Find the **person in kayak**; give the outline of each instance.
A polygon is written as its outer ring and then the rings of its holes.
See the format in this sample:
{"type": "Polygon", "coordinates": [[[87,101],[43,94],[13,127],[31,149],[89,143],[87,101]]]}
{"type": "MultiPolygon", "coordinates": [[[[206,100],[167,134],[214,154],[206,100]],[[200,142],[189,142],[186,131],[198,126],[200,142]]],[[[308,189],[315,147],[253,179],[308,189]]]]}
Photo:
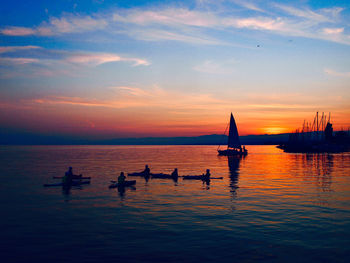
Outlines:
{"type": "Polygon", "coordinates": [[[125,182],[125,178],[126,178],[124,174],[124,172],[121,172],[119,177],[118,178],[118,183],[119,185],[123,185],[125,182]]]}
{"type": "Polygon", "coordinates": [[[69,166],[68,171],[66,171],[65,175],[69,177],[68,178],[74,179],[78,179],[82,177],[82,174],[78,175],[74,175],[73,172],[72,167],[70,167],[69,166]]]}
{"type": "Polygon", "coordinates": [[[172,178],[178,178],[178,170],[176,167],[173,172],[171,174],[172,178]]]}
{"type": "Polygon", "coordinates": [[[205,181],[209,181],[210,179],[210,171],[209,169],[206,170],[206,174],[201,175],[203,176],[203,179],[201,180],[205,181]]]}
{"type": "Polygon", "coordinates": [[[73,174],[72,167],[69,167],[67,172],[66,170],[65,176],[66,175],[72,177],[73,177],[73,174]]]}
{"type": "Polygon", "coordinates": [[[72,167],[70,167],[69,166],[68,171],[66,171],[64,176],[62,180],[63,184],[66,185],[70,185],[72,182],[74,174],[73,176],[73,174],[72,167]]]}
{"type": "Polygon", "coordinates": [[[177,183],[178,179],[178,170],[176,167],[173,172],[172,171],[171,176],[174,182],[177,183]]]}
{"type": "Polygon", "coordinates": [[[141,173],[143,173],[145,177],[149,177],[150,175],[150,169],[147,164],[146,166],[145,164],[145,168],[143,172],[141,173]]]}

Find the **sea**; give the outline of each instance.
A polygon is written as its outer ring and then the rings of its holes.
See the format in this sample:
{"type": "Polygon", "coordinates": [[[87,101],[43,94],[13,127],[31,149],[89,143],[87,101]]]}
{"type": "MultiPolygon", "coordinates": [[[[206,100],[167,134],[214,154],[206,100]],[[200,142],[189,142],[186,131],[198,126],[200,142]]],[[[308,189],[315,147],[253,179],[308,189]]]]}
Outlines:
{"type": "Polygon", "coordinates": [[[217,146],[0,146],[0,262],[7,262],[224,262],[350,262],[350,153],[320,154],[285,153],[274,146],[246,146],[250,154],[241,158],[231,158],[217,155],[217,146]],[[196,180],[147,179],[140,177],[126,178],[137,180],[136,186],[123,189],[109,189],[110,181],[116,180],[121,171],[127,173],[142,171],[147,163],[153,173],[170,173],[177,167],[180,175],[199,175],[210,169],[211,177],[222,177],[222,179],[212,179],[209,184],[196,180]],[[60,187],[44,187],[43,184],[61,182],[52,176],[62,176],[71,165],[74,173],[92,177],[90,185],[84,185],[67,190],[60,187]]]}

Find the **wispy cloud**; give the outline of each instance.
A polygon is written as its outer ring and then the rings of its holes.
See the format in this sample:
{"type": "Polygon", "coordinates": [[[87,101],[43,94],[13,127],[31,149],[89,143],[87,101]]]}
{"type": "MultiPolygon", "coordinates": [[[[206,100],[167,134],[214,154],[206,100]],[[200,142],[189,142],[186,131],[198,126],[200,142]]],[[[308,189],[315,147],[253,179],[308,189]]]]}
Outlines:
{"type": "Polygon", "coordinates": [[[304,8],[298,8],[291,6],[280,4],[274,4],[274,6],[282,10],[288,14],[298,17],[306,19],[315,23],[328,22],[333,22],[337,19],[340,12],[343,11],[343,8],[339,8],[337,7],[329,9],[323,9],[316,11],[304,8]]]}
{"type": "Polygon", "coordinates": [[[88,16],[79,16],[75,15],[73,16],[69,16],[58,18],[54,17],[50,19],[48,26],[43,25],[38,28],[46,28],[50,30],[52,34],[80,32],[97,30],[102,29],[106,27],[108,23],[105,19],[88,16]]]}
{"type": "Polygon", "coordinates": [[[33,46],[29,45],[27,46],[0,46],[0,54],[3,53],[16,52],[14,51],[24,50],[37,49],[41,47],[37,46],[33,46]]]}
{"type": "Polygon", "coordinates": [[[251,104],[247,105],[247,108],[251,108],[255,110],[273,111],[282,111],[280,110],[287,111],[294,111],[298,110],[312,109],[312,111],[315,107],[314,105],[310,105],[294,104],[270,104],[264,103],[266,104],[251,104]]]}
{"type": "Polygon", "coordinates": [[[223,25],[239,28],[245,28],[257,30],[269,30],[274,31],[283,30],[284,25],[285,27],[285,22],[283,22],[280,18],[274,19],[263,17],[254,17],[252,18],[231,18],[223,20],[223,25]]]}
{"type": "Polygon", "coordinates": [[[116,91],[114,92],[129,94],[133,96],[138,96],[136,97],[143,96],[149,96],[152,94],[140,88],[124,86],[118,86],[116,87],[109,87],[109,89],[116,91]]]}
{"type": "Polygon", "coordinates": [[[100,65],[105,63],[122,61],[129,62],[133,63],[134,66],[141,66],[139,65],[147,66],[151,64],[147,61],[143,59],[135,58],[122,57],[114,54],[106,53],[81,53],[79,54],[72,54],[68,56],[65,60],[66,61],[72,63],[82,64],[96,66],[100,65]]]}
{"type": "Polygon", "coordinates": [[[48,36],[64,34],[69,33],[78,33],[90,31],[100,30],[106,27],[108,23],[105,19],[96,17],[69,14],[59,18],[55,17],[51,17],[48,22],[42,22],[39,26],[31,28],[25,27],[20,27],[12,26],[3,28],[0,32],[4,35],[15,36],[27,36],[31,35],[44,36],[48,36]]]}
{"type": "Polygon", "coordinates": [[[227,61],[220,63],[208,60],[203,63],[194,67],[193,69],[196,71],[205,73],[214,74],[224,74],[222,75],[230,74],[234,71],[234,67],[235,61],[233,60],[227,61]]]}
{"type": "Polygon", "coordinates": [[[296,94],[278,95],[271,94],[266,96],[267,100],[261,101],[262,95],[260,94],[247,96],[235,102],[227,96],[227,98],[216,98],[214,94],[206,93],[187,93],[176,91],[169,91],[155,85],[152,87],[143,89],[138,87],[122,86],[108,87],[112,92],[107,99],[93,99],[77,97],[57,96],[52,96],[34,99],[26,102],[42,105],[69,105],[83,107],[98,107],[116,109],[151,109],[155,112],[177,112],[181,115],[188,114],[194,114],[198,111],[205,110],[206,114],[222,114],[222,112],[227,112],[234,109],[238,110],[242,109],[246,112],[275,112],[279,114],[290,112],[312,112],[317,108],[316,104],[305,103],[305,101],[300,101],[300,97],[296,94]]]}
{"type": "Polygon", "coordinates": [[[326,68],[325,70],[324,68],[324,72],[328,75],[337,77],[341,77],[350,78],[350,72],[340,72],[330,69],[326,68]]]}
{"type": "Polygon", "coordinates": [[[344,28],[324,28],[323,31],[325,34],[339,34],[344,32],[344,28]]]}
{"type": "Polygon", "coordinates": [[[110,96],[110,98],[103,100],[91,99],[76,97],[56,96],[52,96],[34,99],[26,102],[44,105],[52,105],[57,104],[72,105],[86,107],[99,107],[119,109],[132,108],[151,108],[156,111],[162,109],[173,110],[177,109],[181,110],[188,109],[203,109],[223,107],[228,106],[228,102],[223,101],[215,98],[210,94],[192,94],[182,93],[175,91],[167,91],[157,86],[147,89],[143,89],[134,87],[120,86],[115,87],[110,87],[109,89],[114,91],[114,96],[110,96]]]}
{"type": "Polygon", "coordinates": [[[112,106],[107,103],[101,102],[101,101],[85,99],[84,98],[76,97],[55,96],[52,96],[44,98],[36,99],[31,100],[32,103],[41,104],[58,104],[83,106],[92,107],[110,107],[112,106]]]}
{"type": "Polygon", "coordinates": [[[215,98],[210,94],[199,94],[183,93],[176,91],[170,91],[163,89],[156,85],[151,88],[146,89],[142,89],[133,87],[117,87],[111,88],[116,92],[118,99],[118,105],[130,106],[137,107],[150,107],[173,109],[188,109],[203,108],[210,107],[214,105],[226,105],[223,101],[215,98]]]}
{"type": "Polygon", "coordinates": [[[176,41],[193,44],[206,45],[222,45],[227,44],[223,41],[221,41],[202,34],[196,33],[191,32],[191,33],[187,32],[185,33],[160,29],[150,29],[144,30],[135,29],[131,30],[125,31],[126,34],[134,38],[139,40],[150,41],[176,41]]]}
{"type": "Polygon", "coordinates": [[[249,1],[239,0],[233,0],[234,3],[247,9],[260,12],[266,12],[266,11],[259,7],[255,4],[249,1]]]}
{"type": "Polygon", "coordinates": [[[0,31],[2,33],[0,34],[11,36],[25,36],[34,35],[36,32],[36,30],[31,28],[24,27],[10,26],[11,27],[6,27],[0,31]]]}
{"type": "Polygon", "coordinates": [[[206,12],[191,10],[184,8],[165,8],[167,9],[149,10],[142,10],[140,9],[132,10],[123,14],[116,13],[112,16],[114,21],[119,22],[137,24],[144,26],[152,24],[158,24],[178,27],[182,25],[190,26],[205,27],[210,27],[214,26],[218,24],[218,18],[214,14],[206,12]]]}
{"type": "Polygon", "coordinates": [[[0,58],[0,63],[6,63],[20,65],[28,64],[33,63],[38,63],[39,61],[38,59],[28,58],[14,58],[2,57],[4,58],[0,58]]]}
{"type": "Polygon", "coordinates": [[[8,66],[6,74],[2,72],[1,77],[7,77],[5,78],[20,76],[24,77],[27,71],[28,76],[33,77],[44,76],[48,77],[62,75],[62,74],[71,76],[72,72],[70,69],[74,68],[73,72],[77,72],[77,65],[84,67],[95,67],[106,63],[115,62],[125,62],[130,64],[133,66],[148,66],[151,64],[148,60],[140,58],[126,56],[113,53],[88,52],[76,51],[68,51],[49,49],[36,46],[2,46],[0,49],[0,63],[8,66]],[[35,64],[35,66],[31,68],[31,64],[35,64]],[[21,71],[18,70],[21,66],[21,71]]]}

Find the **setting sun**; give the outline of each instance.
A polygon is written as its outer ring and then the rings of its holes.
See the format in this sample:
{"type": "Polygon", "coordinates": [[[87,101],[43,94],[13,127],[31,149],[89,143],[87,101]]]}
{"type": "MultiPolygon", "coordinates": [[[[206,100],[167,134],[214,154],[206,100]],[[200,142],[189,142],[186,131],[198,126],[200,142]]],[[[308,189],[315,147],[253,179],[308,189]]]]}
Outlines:
{"type": "Polygon", "coordinates": [[[289,131],[287,128],[277,127],[266,127],[261,129],[261,133],[266,134],[276,134],[285,133],[289,131]]]}

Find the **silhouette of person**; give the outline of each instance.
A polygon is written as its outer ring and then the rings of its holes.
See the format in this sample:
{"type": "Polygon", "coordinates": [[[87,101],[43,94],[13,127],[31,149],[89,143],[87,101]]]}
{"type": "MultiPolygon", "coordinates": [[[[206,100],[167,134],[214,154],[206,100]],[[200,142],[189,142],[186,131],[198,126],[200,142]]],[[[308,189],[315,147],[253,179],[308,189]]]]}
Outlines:
{"type": "Polygon", "coordinates": [[[178,170],[179,169],[175,168],[171,175],[173,178],[177,178],[178,176],[178,170]]]}
{"type": "Polygon", "coordinates": [[[69,166],[68,171],[66,171],[65,175],[73,179],[74,178],[78,178],[78,179],[82,177],[82,174],[78,175],[74,175],[73,172],[72,167],[70,167],[69,166]]]}
{"type": "Polygon", "coordinates": [[[64,183],[62,184],[69,185],[72,183],[73,178],[73,174],[72,167],[70,167],[69,166],[68,171],[65,172],[65,177],[64,175],[62,182],[64,183]]]}
{"type": "Polygon", "coordinates": [[[171,174],[172,179],[176,182],[177,182],[178,178],[178,170],[176,167],[173,172],[171,174]]]}
{"type": "Polygon", "coordinates": [[[145,177],[149,177],[150,175],[150,169],[147,164],[146,166],[145,164],[145,168],[143,172],[143,173],[145,177]]]}
{"type": "Polygon", "coordinates": [[[72,178],[73,174],[72,167],[70,167],[69,167],[67,172],[66,170],[66,175],[69,176],[71,176],[72,178]]]}
{"type": "Polygon", "coordinates": [[[124,184],[125,180],[126,176],[125,178],[124,172],[121,172],[119,177],[118,178],[118,184],[120,185],[124,184]]]}
{"type": "Polygon", "coordinates": [[[208,169],[207,168],[205,176],[203,173],[203,181],[209,181],[210,179],[210,170],[208,169]]]}

